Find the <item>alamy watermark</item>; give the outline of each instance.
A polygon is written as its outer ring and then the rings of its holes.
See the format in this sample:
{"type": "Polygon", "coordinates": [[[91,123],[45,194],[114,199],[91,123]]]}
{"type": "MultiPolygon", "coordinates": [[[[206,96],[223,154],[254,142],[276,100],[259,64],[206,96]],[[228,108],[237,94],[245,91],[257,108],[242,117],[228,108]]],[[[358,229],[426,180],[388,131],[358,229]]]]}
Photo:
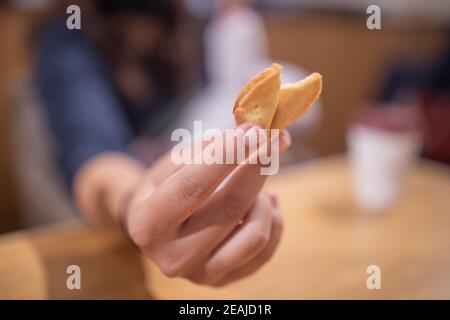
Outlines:
{"type": "Polygon", "coordinates": [[[377,5],[369,5],[367,8],[366,13],[370,15],[369,16],[366,21],[366,27],[370,30],[380,30],[381,28],[381,8],[377,5]]]}
{"type": "Polygon", "coordinates": [[[66,25],[69,30],[80,30],[81,28],[81,8],[77,5],[71,5],[67,7],[66,12],[69,15],[66,20],[66,25]]]}
{"type": "MultiPolygon", "coordinates": [[[[69,30],[81,30],[81,8],[77,5],[69,5],[66,10],[66,13],[69,15],[66,20],[66,25],[69,30]]],[[[370,14],[366,21],[366,27],[370,30],[381,30],[381,8],[377,5],[369,5],[366,10],[366,14],[370,14]]]]}
{"type": "Polygon", "coordinates": [[[381,289],[381,268],[377,265],[371,265],[367,267],[366,272],[369,276],[366,281],[366,283],[367,289],[372,290],[377,289],[381,289]]]}
{"type": "Polygon", "coordinates": [[[203,125],[201,121],[194,121],[194,131],[192,135],[189,130],[182,128],[177,129],[172,132],[171,141],[179,142],[172,150],[171,155],[171,159],[173,163],[178,165],[182,164],[186,165],[193,164],[240,164],[244,162],[261,165],[260,171],[261,175],[273,175],[277,173],[279,169],[279,135],[280,131],[276,129],[269,130],[256,127],[246,131],[240,128],[232,129],[226,129],[224,132],[217,129],[211,129],[203,130],[203,125]],[[202,137],[194,142],[194,137],[202,137]]]}
{"type": "Polygon", "coordinates": [[[72,290],[81,290],[81,270],[79,266],[77,265],[69,265],[66,270],[66,274],[70,275],[66,278],[66,285],[67,289],[72,290]]]}

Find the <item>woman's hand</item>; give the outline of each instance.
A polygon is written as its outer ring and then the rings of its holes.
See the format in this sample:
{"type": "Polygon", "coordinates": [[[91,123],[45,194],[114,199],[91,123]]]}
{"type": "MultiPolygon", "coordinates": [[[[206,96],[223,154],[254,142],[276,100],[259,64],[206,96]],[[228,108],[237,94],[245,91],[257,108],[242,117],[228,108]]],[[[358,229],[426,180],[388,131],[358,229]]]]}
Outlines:
{"type": "MultiPolygon", "coordinates": [[[[145,255],[152,259],[159,267],[164,274],[170,277],[180,276],[197,283],[212,285],[223,285],[252,273],[265,263],[273,254],[279,242],[282,230],[282,222],[275,198],[262,189],[267,176],[260,174],[261,165],[247,161],[241,164],[200,164],[174,165],[169,155],[165,155],[156,165],[151,168],[132,196],[124,219],[129,235],[145,255]],[[228,182],[221,188],[217,189],[226,177],[228,182]]],[[[281,153],[290,145],[290,136],[284,131],[278,137],[281,153]]],[[[229,147],[224,143],[224,152],[235,152],[236,143],[229,147]]],[[[249,124],[240,127],[249,131],[249,124]]],[[[237,139],[246,139],[243,135],[237,139]]]]}

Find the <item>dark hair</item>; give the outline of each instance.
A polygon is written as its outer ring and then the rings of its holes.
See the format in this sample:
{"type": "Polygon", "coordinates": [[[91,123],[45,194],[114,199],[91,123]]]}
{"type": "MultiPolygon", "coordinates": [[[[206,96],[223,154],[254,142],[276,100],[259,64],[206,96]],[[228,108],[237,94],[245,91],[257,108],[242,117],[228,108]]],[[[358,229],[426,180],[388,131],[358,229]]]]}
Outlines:
{"type": "Polygon", "coordinates": [[[175,25],[176,17],[176,5],[174,0],[95,0],[96,4],[96,8],[99,13],[105,16],[109,16],[124,13],[144,15],[150,16],[158,20],[167,27],[171,28],[175,25]]]}

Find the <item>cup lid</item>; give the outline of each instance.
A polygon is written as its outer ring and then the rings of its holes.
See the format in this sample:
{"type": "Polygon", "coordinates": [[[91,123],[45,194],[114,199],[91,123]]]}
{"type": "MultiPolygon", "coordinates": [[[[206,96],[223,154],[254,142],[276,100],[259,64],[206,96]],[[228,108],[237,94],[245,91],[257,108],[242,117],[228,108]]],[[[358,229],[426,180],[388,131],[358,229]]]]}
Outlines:
{"type": "Polygon", "coordinates": [[[379,129],[394,132],[403,132],[420,131],[421,126],[420,115],[416,107],[407,105],[387,104],[385,105],[377,105],[364,108],[355,115],[352,122],[352,126],[365,126],[379,129]]]}

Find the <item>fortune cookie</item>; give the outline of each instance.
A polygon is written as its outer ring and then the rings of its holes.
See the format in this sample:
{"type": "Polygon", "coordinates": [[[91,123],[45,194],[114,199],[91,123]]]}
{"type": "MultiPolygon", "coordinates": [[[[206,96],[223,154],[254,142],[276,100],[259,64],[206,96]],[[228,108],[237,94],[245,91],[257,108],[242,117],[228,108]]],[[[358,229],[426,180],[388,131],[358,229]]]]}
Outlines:
{"type": "Polygon", "coordinates": [[[318,73],[314,73],[296,83],[284,85],[280,86],[281,80],[282,67],[277,64],[273,64],[272,66],[258,74],[249,82],[244,87],[241,91],[235,103],[233,111],[236,123],[238,125],[244,122],[250,122],[255,123],[266,129],[281,129],[291,124],[297,119],[306,113],[318,98],[322,90],[322,76],[318,73]]]}

